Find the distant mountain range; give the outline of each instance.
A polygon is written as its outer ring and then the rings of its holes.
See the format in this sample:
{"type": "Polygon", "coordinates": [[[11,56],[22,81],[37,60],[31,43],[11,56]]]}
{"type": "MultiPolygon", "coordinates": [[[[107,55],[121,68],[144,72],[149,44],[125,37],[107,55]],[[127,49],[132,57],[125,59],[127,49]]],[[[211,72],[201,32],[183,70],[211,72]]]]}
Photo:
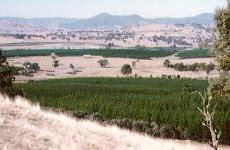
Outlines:
{"type": "Polygon", "coordinates": [[[182,24],[190,23],[206,25],[209,25],[213,23],[214,14],[212,14],[206,13],[191,17],[177,18],[159,18],[149,19],[136,15],[122,16],[112,15],[105,13],[103,13],[96,16],[90,18],[84,19],[59,18],[26,18],[8,17],[4,17],[0,18],[0,30],[4,30],[8,29],[9,30],[12,28],[22,28],[21,30],[29,28],[50,28],[48,29],[56,28],[77,29],[86,29],[104,27],[118,27],[134,25],[149,24],[157,23],[158,24],[179,24],[184,23],[182,24]]]}
{"type": "Polygon", "coordinates": [[[83,19],[70,23],[61,24],[60,27],[69,28],[69,29],[88,28],[106,26],[128,26],[132,25],[149,24],[157,23],[160,24],[178,24],[182,23],[187,24],[185,23],[204,24],[206,25],[214,23],[213,22],[214,14],[206,14],[208,13],[198,15],[193,17],[175,18],[159,18],[149,19],[141,17],[137,15],[123,16],[116,16],[104,13],[88,19],[83,19]]]}

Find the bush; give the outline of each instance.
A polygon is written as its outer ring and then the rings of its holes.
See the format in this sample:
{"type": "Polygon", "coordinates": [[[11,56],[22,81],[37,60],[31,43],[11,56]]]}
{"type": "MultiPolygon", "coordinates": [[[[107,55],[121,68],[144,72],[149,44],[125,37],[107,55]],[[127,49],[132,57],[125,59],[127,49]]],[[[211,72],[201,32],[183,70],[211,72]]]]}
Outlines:
{"type": "Polygon", "coordinates": [[[31,76],[32,77],[34,73],[38,73],[36,72],[40,69],[40,65],[39,67],[38,63],[33,63],[27,62],[23,64],[24,67],[22,71],[22,75],[27,76],[31,76]]]}
{"type": "Polygon", "coordinates": [[[13,87],[13,82],[15,79],[14,75],[16,74],[17,70],[17,68],[10,66],[9,67],[9,63],[7,61],[6,57],[2,56],[2,52],[0,49],[0,93],[5,94],[6,94],[11,97],[14,97],[18,95],[23,95],[23,93],[21,89],[22,88],[17,89],[13,87]]]}
{"type": "Polygon", "coordinates": [[[197,71],[201,70],[199,71],[203,71],[205,70],[208,74],[211,70],[212,72],[215,68],[215,65],[212,63],[208,64],[204,63],[196,63],[189,65],[185,65],[185,64],[181,62],[182,63],[170,64],[169,63],[169,67],[172,68],[173,68],[178,71],[197,71]]]}
{"type": "Polygon", "coordinates": [[[59,65],[59,60],[53,60],[53,67],[57,68],[59,65]]]}
{"type": "Polygon", "coordinates": [[[70,69],[73,71],[67,73],[71,74],[76,74],[77,72],[77,71],[74,65],[72,64],[70,64],[70,69]]]}
{"type": "Polygon", "coordinates": [[[210,80],[209,83],[209,89],[212,95],[215,96],[217,95],[222,96],[230,96],[230,76],[222,76],[219,78],[214,80],[210,80]]]}
{"type": "Polygon", "coordinates": [[[170,64],[171,62],[167,59],[163,62],[163,66],[167,68],[171,67],[170,66],[170,64]]]}
{"type": "Polygon", "coordinates": [[[123,65],[121,69],[121,73],[124,75],[127,75],[132,74],[132,69],[130,65],[128,64],[124,64],[126,65],[123,65]]]}
{"type": "Polygon", "coordinates": [[[107,59],[103,59],[98,61],[99,65],[103,68],[107,67],[107,66],[109,63],[107,59]]]}
{"type": "Polygon", "coordinates": [[[15,73],[15,68],[11,66],[9,66],[9,64],[6,59],[6,57],[2,56],[2,52],[0,49],[0,88],[9,87],[11,87],[13,82],[15,79],[14,75],[15,73]]]}
{"type": "Polygon", "coordinates": [[[178,71],[184,71],[185,69],[185,67],[183,63],[175,63],[177,64],[173,65],[173,68],[178,71]]]}

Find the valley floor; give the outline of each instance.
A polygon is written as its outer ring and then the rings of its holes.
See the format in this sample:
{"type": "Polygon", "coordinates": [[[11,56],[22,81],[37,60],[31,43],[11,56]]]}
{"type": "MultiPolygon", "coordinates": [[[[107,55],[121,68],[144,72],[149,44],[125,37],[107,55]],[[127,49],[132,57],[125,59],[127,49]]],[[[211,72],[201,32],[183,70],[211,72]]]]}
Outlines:
{"type": "MultiPolygon", "coordinates": [[[[97,62],[99,60],[104,58],[99,56],[85,57],[81,56],[77,57],[59,57],[60,62],[60,66],[55,69],[52,65],[52,59],[48,56],[38,56],[36,57],[20,57],[8,58],[9,63],[15,66],[20,66],[26,62],[37,62],[40,66],[42,71],[40,71],[32,77],[18,76],[17,75],[16,79],[21,81],[26,80],[40,80],[56,78],[86,77],[121,77],[123,76],[120,71],[122,65],[127,64],[132,64],[132,61],[136,61],[135,59],[123,58],[108,58],[109,64],[107,68],[101,68],[97,62]],[[80,72],[75,75],[68,74],[68,72],[71,72],[70,63],[77,67],[80,72]],[[50,74],[49,71],[53,71],[54,76],[49,76],[46,74],[50,74]]],[[[174,76],[180,75],[181,77],[205,79],[206,78],[219,76],[217,71],[212,71],[209,75],[204,71],[195,72],[187,71],[180,72],[173,69],[168,69],[163,66],[163,62],[168,59],[173,63],[177,63],[182,62],[185,64],[202,63],[200,62],[207,63],[214,62],[213,58],[204,58],[184,59],[180,59],[174,56],[158,58],[153,58],[149,60],[140,60],[137,64],[136,62],[136,67],[133,67],[133,71],[132,76],[136,75],[144,77],[160,77],[163,75],[176,75],[174,76]]]]}

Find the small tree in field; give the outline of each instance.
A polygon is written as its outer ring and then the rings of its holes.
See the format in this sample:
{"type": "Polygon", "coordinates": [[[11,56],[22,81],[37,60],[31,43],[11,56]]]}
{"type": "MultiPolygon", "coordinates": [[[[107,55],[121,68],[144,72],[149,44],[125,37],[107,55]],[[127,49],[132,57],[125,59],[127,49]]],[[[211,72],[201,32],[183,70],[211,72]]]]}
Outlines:
{"type": "Polygon", "coordinates": [[[126,65],[123,65],[121,69],[121,73],[124,75],[128,75],[132,74],[132,67],[128,64],[124,64],[126,65]]]}
{"type": "Polygon", "coordinates": [[[103,59],[98,61],[99,65],[103,68],[107,67],[107,66],[109,63],[107,59],[103,59]]]}
{"type": "Polygon", "coordinates": [[[171,67],[170,66],[170,64],[171,62],[167,59],[163,62],[163,66],[167,68],[171,67]]]}
{"type": "Polygon", "coordinates": [[[59,62],[58,57],[55,53],[51,53],[51,57],[53,60],[53,67],[55,67],[55,68],[59,66],[59,62]]]}
{"type": "Polygon", "coordinates": [[[16,68],[14,67],[9,65],[5,56],[2,55],[2,51],[0,49],[0,93],[3,93],[8,95],[12,97],[19,95],[23,95],[23,94],[22,90],[20,90],[13,88],[13,82],[15,79],[14,75],[16,72],[16,68]]]}
{"type": "Polygon", "coordinates": [[[0,88],[11,87],[13,82],[15,79],[14,75],[13,77],[14,73],[14,68],[10,66],[9,65],[7,61],[5,56],[2,55],[2,51],[0,49],[0,88]]]}
{"type": "Polygon", "coordinates": [[[71,74],[76,74],[77,71],[76,70],[74,65],[72,64],[70,64],[70,67],[72,70],[71,74]]]}
{"type": "Polygon", "coordinates": [[[23,69],[23,75],[27,76],[31,76],[32,77],[34,73],[38,73],[36,72],[40,69],[40,65],[39,67],[38,63],[34,63],[26,62],[23,64],[24,71],[23,69]]]}

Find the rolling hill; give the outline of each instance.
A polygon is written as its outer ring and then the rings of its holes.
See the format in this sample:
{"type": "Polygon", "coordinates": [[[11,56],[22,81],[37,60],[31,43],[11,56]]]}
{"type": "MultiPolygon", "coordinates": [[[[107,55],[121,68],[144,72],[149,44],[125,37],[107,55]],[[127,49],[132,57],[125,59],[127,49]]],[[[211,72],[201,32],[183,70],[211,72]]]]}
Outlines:
{"type": "Polygon", "coordinates": [[[120,16],[116,15],[112,15],[105,13],[103,13],[96,16],[89,18],[85,19],[63,18],[26,18],[8,17],[4,17],[0,18],[0,31],[13,30],[25,30],[42,29],[40,28],[49,29],[59,28],[70,29],[83,29],[102,28],[106,28],[111,27],[109,28],[128,26],[132,25],[149,24],[181,24],[179,23],[187,24],[185,23],[196,24],[209,25],[213,23],[213,19],[214,15],[206,13],[191,17],[177,18],[154,18],[152,19],[148,18],[144,18],[140,16],[136,15],[120,16]]]}

